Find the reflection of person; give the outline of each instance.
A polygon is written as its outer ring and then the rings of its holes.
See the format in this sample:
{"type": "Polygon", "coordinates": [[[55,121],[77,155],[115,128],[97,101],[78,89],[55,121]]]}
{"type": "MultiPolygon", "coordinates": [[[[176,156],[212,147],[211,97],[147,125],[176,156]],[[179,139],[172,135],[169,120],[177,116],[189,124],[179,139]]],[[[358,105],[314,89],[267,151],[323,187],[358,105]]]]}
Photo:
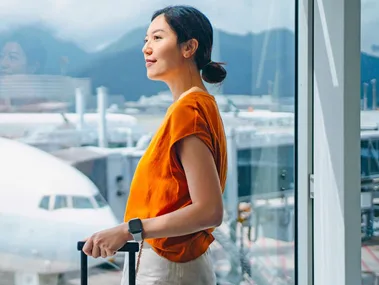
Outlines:
{"type": "MultiPolygon", "coordinates": [[[[221,224],[223,217],[222,193],[225,186],[227,161],[226,140],[222,122],[214,97],[208,93],[202,79],[210,83],[219,83],[226,77],[226,70],[219,64],[211,60],[213,33],[209,20],[198,10],[185,6],[172,6],[156,12],[148,29],[143,52],[146,61],[147,75],[150,79],[165,82],[171,90],[174,102],[168,110],[163,122],[140,161],[135,173],[131,186],[125,216],[125,223],[113,228],[96,233],[87,239],[83,250],[88,255],[95,257],[113,255],[126,241],[135,240],[142,243],[137,262],[137,284],[189,284],[206,285],[217,284],[209,252],[209,246],[213,241],[212,230],[221,224]]],[[[126,258],[122,284],[128,284],[128,259],[126,258]]]]}
{"type": "Polygon", "coordinates": [[[42,45],[38,39],[33,37],[29,37],[25,35],[17,34],[7,40],[0,51],[0,74],[8,75],[17,74],[38,74],[42,72],[46,59],[46,54],[45,50],[42,45]]]}

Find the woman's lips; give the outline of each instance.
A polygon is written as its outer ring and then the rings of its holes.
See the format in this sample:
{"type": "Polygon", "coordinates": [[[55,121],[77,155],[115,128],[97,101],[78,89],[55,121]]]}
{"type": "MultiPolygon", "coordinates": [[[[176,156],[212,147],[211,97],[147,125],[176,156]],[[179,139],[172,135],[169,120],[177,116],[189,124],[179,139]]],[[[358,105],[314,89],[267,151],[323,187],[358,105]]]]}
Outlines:
{"type": "Polygon", "coordinates": [[[153,65],[156,61],[157,60],[151,59],[146,59],[146,67],[149,67],[153,65]]]}

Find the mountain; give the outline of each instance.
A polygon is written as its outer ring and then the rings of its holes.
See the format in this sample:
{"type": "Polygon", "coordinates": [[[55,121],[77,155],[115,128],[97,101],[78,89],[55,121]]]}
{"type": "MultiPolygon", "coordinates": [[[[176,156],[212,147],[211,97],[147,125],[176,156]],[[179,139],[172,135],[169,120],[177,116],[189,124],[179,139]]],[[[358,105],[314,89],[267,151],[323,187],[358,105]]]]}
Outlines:
{"type": "MultiPolygon", "coordinates": [[[[259,95],[268,93],[269,81],[277,83],[273,87],[276,96],[284,96],[291,97],[294,93],[294,66],[295,58],[294,37],[293,33],[287,30],[273,30],[268,33],[264,33],[256,35],[250,34],[244,36],[229,34],[219,30],[220,50],[220,61],[226,62],[226,67],[228,75],[223,85],[223,93],[234,94],[252,94],[259,95]],[[266,54],[262,57],[263,49],[266,54]],[[266,40],[265,49],[263,47],[266,40]]],[[[123,94],[127,100],[136,100],[142,95],[153,95],[160,91],[164,91],[168,88],[162,83],[150,81],[146,76],[146,72],[142,51],[141,53],[142,43],[139,39],[143,39],[145,29],[139,29],[128,34],[102,52],[102,56],[92,62],[82,70],[71,75],[75,76],[92,78],[94,88],[101,85],[105,86],[114,94],[123,94]]]]}
{"type": "MultiPolygon", "coordinates": [[[[9,36],[20,37],[26,35],[30,38],[39,39],[47,52],[47,60],[44,73],[49,74],[60,74],[65,73],[72,76],[92,78],[93,94],[96,88],[103,85],[109,89],[111,94],[122,94],[126,100],[138,100],[141,95],[154,95],[161,91],[167,90],[165,84],[147,79],[145,66],[141,50],[144,37],[147,27],[142,27],[129,32],[101,51],[94,53],[88,53],[73,43],[56,37],[54,31],[41,25],[32,25],[23,27],[0,34],[0,47],[9,36]],[[64,65],[64,61],[69,63],[64,65]]],[[[223,84],[223,92],[227,94],[251,94],[256,95],[272,93],[275,97],[294,97],[295,87],[295,38],[293,32],[285,29],[275,29],[257,34],[236,35],[219,30],[215,30],[218,36],[220,61],[226,62],[227,77],[223,84]]],[[[370,81],[374,78],[379,79],[379,58],[362,52],[361,57],[361,77],[362,87],[364,82],[368,83],[368,106],[372,105],[372,85],[370,81]]]]}
{"type": "Polygon", "coordinates": [[[143,40],[144,40],[147,29],[147,27],[139,27],[124,35],[113,43],[108,46],[98,54],[100,54],[100,56],[115,53],[117,53],[128,50],[132,48],[142,48],[143,40]]]}
{"type": "Polygon", "coordinates": [[[27,38],[27,44],[29,45],[31,41],[39,41],[46,54],[46,63],[42,72],[46,74],[58,75],[66,72],[68,73],[72,72],[76,69],[88,65],[95,57],[95,56],[86,52],[76,45],[71,42],[56,37],[54,31],[42,25],[32,25],[28,26],[23,26],[0,34],[0,42],[1,46],[11,38],[17,41],[27,38]]]}
{"type": "Polygon", "coordinates": [[[105,86],[111,94],[121,94],[128,100],[138,100],[141,95],[150,95],[157,94],[159,91],[167,89],[163,83],[159,82],[155,82],[147,79],[144,59],[140,48],[133,48],[126,51],[106,55],[92,62],[81,71],[72,75],[76,77],[84,77],[91,78],[94,94],[96,88],[100,86],[105,86]]]}
{"type": "Polygon", "coordinates": [[[274,95],[280,97],[293,97],[295,88],[295,41],[294,34],[288,30],[279,29],[259,34],[250,34],[243,36],[236,35],[220,32],[220,50],[221,61],[226,61],[228,74],[224,84],[224,93],[235,94],[247,94],[260,95],[269,93],[269,82],[276,82],[274,89],[274,95]]]}

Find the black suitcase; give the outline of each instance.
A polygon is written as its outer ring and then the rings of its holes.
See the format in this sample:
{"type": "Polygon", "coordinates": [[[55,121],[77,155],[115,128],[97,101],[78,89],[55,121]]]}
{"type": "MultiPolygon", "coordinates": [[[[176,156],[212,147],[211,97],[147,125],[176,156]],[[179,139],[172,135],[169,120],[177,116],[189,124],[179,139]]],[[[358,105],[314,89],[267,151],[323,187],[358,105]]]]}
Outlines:
{"type": "MultiPolygon", "coordinates": [[[[134,285],[136,284],[136,280],[135,255],[139,250],[139,244],[136,242],[127,242],[123,247],[118,250],[120,252],[127,252],[129,256],[129,285],[134,285]]],[[[78,252],[79,250],[81,254],[81,285],[87,285],[88,283],[88,261],[87,256],[82,250],[85,243],[86,242],[80,241],[79,241],[77,245],[78,252]]]]}

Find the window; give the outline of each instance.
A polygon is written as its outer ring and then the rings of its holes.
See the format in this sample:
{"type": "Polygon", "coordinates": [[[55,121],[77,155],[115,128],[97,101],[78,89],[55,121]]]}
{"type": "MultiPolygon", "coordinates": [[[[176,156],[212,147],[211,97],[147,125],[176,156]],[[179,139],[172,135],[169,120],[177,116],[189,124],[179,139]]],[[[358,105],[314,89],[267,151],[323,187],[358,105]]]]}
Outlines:
{"type": "Polygon", "coordinates": [[[362,225],[361,230],[362,242],[361,257],[362,285],[374,284],[379,282],[378,276],[379,272],[378,253],[377,249],[379,242],[379,220],[378,201],[376,197],[376,193],[378,188],[377,178],[379,174],[379,155],[378,140],[379,132],[377,128],[379,120],[377,85],[377,80],[379,80],[379,58],[378,39],[375,32],[379,27],[378,15],[379,11],[379,1],[361,0],[361,92],[360,96],[361,100],[361,174],[362,178],[361,187],[361,213],[362,225]],[[371,130],[363,130],[368,128],[371,130]]]}
{"type": "Polygon", "coordinates": [[[98,207],[101,208],[107,206],[107,204],[105,200],[101,194],[100,193],[96,195],[95,194],[94,198],[96,202],[98,207]]]}
{"type": "Polygon", "coordinates": [[[72,199],[72,204],[74,209],[90,209],[94,208],[94,205],[92,203],[90,198],[88,197],[73,196],[72,199]]]}
{"type": "Polygon", "coordinates": [[[40,202],[39,207],[40,208],[47,210],[49,210],[50,196],[43,196],[40,202]]]}
{"type": "Polygon", "coordinates": [[[370,175],[369,160],[370,154],[368,145],[369,145],[367,140],[361,140],[361,175],[362,177],[366,177],[370,175]]]}
{"type": "Polygon", "coordinates": [[[66,196],[58,195],[54,197],[56,198],[55,199],[54,210],[65,208],[69,207],[68,206],[67,202],[67,198],[66,196]]]}
{"type": "MultiPolygon", "coordinates": [[[[0,37],[0,112],[13,112],[17,119],[7,128],[0,128],[8,135],[48,151],[73,147],[99,145],[111,148],[133,146],[123,150],[126,158],[117,166],[74,157],[70,158],[72,163],[94,181],[102,193],[114,185],[114,180],[108,183],[104,175],[113,167],[120,167],[114,173],[122,173],[125,190],[130,185],[136,166],[172,103],[172,96],[167,85],[147,79],[142,47],[145,35],[154,11],[168,5],[176,5],[185,2],[198,8],[208,17],[213,26],[213,48],[211,61],[226,62],[227,77],[221,85],[206,84],[208,91],[216,97],[228,137],[229,175],[225,192],[225,226],[215,231],[215,250],[212,256],[220,284],[271,284],[292,285],[295,281],[295,255],[294,202],[297,191],[294,187],[294,151],[296,144],[294,116],[296,96],[296,53],[295,0],[272,0],[218,1],[140,0],[139,5],[130,0],[109,2],[104,0],[82,1],[58,1],[59,5],[47,4],[38,0],[26,7],[18,1],[5,0],[1,6],[0,37]],[[107,128],[98,128],[98,107],[97,95],[106,94],[107,128]],[[101,139],[106,130],[108,141],[101,139]],[[19,129],[25,130],[25,135],[19,135],[19,129]],[[81,113],[86,113],[85,118],[81,120],[81,113]],[[36,128],[45,131],[35,133],[36,128]]],[[[67,197],[61,195],[55,196],[53,209],[78,209],[77,219],[82,218],[81,224],[97,222],[90,212],[81,214],[79,210],[102,208],[106,206],[105,196],[111,209],[118,213],[124,211],[127,195],[78,194],[67,197]]],[[[40,203],[40,208],[49,209],[49,197],[45,196],[40,203]]],[[[80,237],[73,226],[73,232],[67,229],[66,234],[80,237]]],[[[54,187],[58,182],[46,176],[46,180],[54,187]]],[[[108,225],[112,226],[117,222],[110,219],[108,225]]]]}

